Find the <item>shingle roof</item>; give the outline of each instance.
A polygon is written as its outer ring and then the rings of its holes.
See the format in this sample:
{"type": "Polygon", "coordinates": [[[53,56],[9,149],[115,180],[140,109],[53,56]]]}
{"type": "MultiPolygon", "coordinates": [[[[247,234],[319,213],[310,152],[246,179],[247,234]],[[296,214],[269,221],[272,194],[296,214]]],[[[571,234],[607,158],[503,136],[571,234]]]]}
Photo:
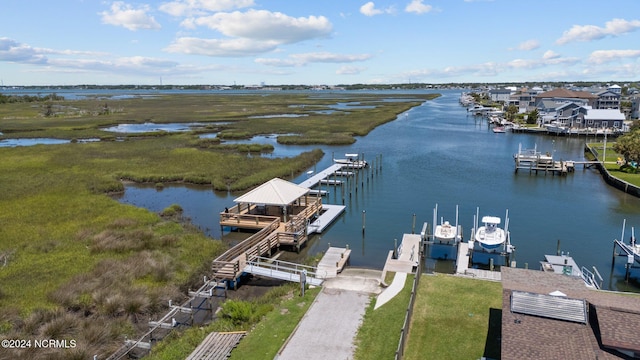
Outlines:
{"type": "Polygon", "coordinates": [[[502,333],[501,359],[616,359],[625,358],[610,348],[640,351],[640,339],[637,335],[640,331],[640,296],[632,294],[622,294],[588,289],[580,278],[534,270],[502,267],[501,272],[503,288],[502,333]],[[543,294],[548,294],[558,290],[566,294],[568,298],[583,299],[589,303],[589,324],[584,324],[535,316],[512,312],[509,307],[512,291],[522,291],[543,294]]]}
{"type": "Polygon", "coordinates": [[[574,91],[562,88],[558,88],[553,90],[541,93],[535,96],[538,98],[555,98],[553,97],[562,98],[570,98],[591,99],[597,99],[598,96],[588,92],[580,91],[574,91]]]}

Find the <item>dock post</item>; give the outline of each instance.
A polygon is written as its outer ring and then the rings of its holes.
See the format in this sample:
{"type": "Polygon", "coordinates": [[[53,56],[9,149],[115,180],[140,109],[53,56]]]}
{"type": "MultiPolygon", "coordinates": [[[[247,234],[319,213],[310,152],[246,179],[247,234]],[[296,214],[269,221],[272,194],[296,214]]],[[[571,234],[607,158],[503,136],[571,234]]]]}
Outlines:
{"type": "Polygon", "coordinates": [[[559,256],[560,256],[561,251],[560,244],[560,239],[558,239],[557,242],[557,251],[556,255],[559,256]]]}
{"type": "Polygon", "coordinates": [[[365,231],[366,217],[366,210],[363,210],[362,213],[362,232],[364,235],[365,231]]]}
{"type": "Polygon", "coordinates": [[[415,212],[412,217],[412,234],[415,234],[416,216],[415,212]]]}
{"type": "Polygon", "coordinates": [[[394,242],[393,255],[393,259],[397,259],[398,258],[397,249],[397,239],[394,238],[394,242]]]}
{"type": "Polygon", "coordinates": [[[493,258],[490,258],[489,261],[489,265],[490,271],[493,271],[494,269],[494,262],[493,258]]]}

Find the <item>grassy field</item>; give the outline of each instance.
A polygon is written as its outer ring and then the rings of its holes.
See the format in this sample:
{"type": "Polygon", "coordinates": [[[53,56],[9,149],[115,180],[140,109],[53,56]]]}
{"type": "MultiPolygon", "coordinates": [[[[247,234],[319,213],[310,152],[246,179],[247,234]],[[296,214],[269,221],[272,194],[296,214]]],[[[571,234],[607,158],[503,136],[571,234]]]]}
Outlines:
{"type": "Polygon", "coordinates": [[[608,141],[606,145],[606,152],[604,150],[604,142],[591,143],[587,144],[593,149],[598,152],[600,161],[602,156],[606,154],[605,165],[608,172],[613,176],[636,186],[640,186],[640,173],[632,173],[622,170],[620,165],[615,162],[623,156],[613,150],[614,141],[608,141]]]}
{"type": "Polygon", "coordinates": [[[365,313],[362,324],[356,337],[356,351],[353,359],[362,360],[393,359],[398,346],[400,334],[410,297],[414,276],[408,276],[402,291],[392,299],[379,308],[374,311],[375,301],[371,301],[365,313]]]}
{"type": "Polygon", "coordinates": [[[499,359],[500,351],[499,333],[489,332],[501,327],[502,290],[501,283],[471,279],[439,274],[434,276],[422,276],[419,285],[404,359],[478,359],[483,356],[499,359]]]}
{"type": "Polygon", "coordinates": [[[248,157],[245,148],[222,146],[217,141],[198,138],[200,132],[217,132],[226,137],[246,137],[256,134],[282,134],[283,141],[306,143],[348,143],[379,125],[396,118],[397,114],[421,103],[426,97],[404,102],[384,102],[392,96],[346,95],[316,96],[287,94],[259,95],[175,95],[115,100],[107,98],[54,102],[50,104],[56,116],[43,117],[44,103],[16,103],[0,105],[0,138],[49,137],[69,139],[100,138],[100,142],[8,148],[0,147],[0,326],[0,338],[31,338],[76,339],[78,347],[60,352],[55,349],[10,353],[11,358],[47,359],[104,358],[125,339],[147,329],[146,321],[154,314],[164,311],[168,300],[180,301],[189,287],[193,287],[209,269],[211,260],[225,249],[221,242],[210,239],[181,221],[179,207],[174,207],[163,216],[117,202],[109,197],[108,192],[123,191],[123,180],[154,183],[181,182],[204,184],[223,190],[244,190],[273,178],[297,175],[317,162],[324,155],[319,149],[288,159],[248,157]],[[124,135],[119,139],[100,128],[121,123],[143,123],[150,121],[159,123],[178,122],[205,122],[199,130],[183,133],[155,133],[124,135]],[[333,109],[336,102],[353,102],[375,106],[371,109],[333,109]],[[299,114],[303,116],[257,118],[253,115],[299,114]]]}

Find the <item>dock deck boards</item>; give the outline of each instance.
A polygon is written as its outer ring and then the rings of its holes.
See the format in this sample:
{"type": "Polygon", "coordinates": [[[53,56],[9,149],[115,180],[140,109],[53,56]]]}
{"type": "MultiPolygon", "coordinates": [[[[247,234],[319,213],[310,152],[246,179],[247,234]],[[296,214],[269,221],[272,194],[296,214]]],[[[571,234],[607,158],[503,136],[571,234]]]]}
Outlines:
{"type": "Polygon", "coordinates": [[[245,334],[245,332],[234,332],[228,333],[216,332],[212,332],[201,342],[187,358],[187,360],[223,360],[228,358],[232,350],[234,349],[245,334]]]}
{"type": "Polygon", "coordinates": [[[319,277],[323,272],[326,273],[325,278],[329,278],[336,277],[338,273],[342,271],[348,260],[352,249],[347,248],[329,247],[329,248],[317,266],[317,272],[319,277]]]}
{"type": "Polygon", "coordinates": [[[404,234],[402,240],[398,253],[398,259],[393,259],[390,255],[385,264],[384,268],[386,271],[410,273],[413,273],[413,268],[417,266],[420,260],[420,256],[419,252],[420,248],[421,235],[417,234],[404,234]]]}
{"type": "Polygon", "coordinates": [[[323,213],[314,221],[307,226],[307,234],[316,233],[321,233],[344,211],[346,207],[341,205],[333,205],[323,204],[323,209],[327,210],[323,213]]]}
{"type": "Polygon", "coordinates": [[[335,164],[327,168],[312,176],[299,184],[301,186],[309,188],[313,187],[319,183],[320,181],[324,179],[343,168],[343,164],[335,164]]]}

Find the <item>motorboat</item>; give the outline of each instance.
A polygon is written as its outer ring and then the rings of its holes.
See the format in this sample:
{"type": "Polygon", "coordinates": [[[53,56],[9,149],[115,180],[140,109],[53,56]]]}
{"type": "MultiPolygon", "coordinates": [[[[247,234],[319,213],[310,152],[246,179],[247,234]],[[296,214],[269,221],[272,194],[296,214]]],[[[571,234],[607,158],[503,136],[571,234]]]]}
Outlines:
{"type": "Polygon", "coordinates": [[[505,133],[505,131],[506,131],[504,127],[500,126],[495,126],[497,127],[493,127],[492,130],[495,133],[505,133]]]}
{"type": "Polygon", "coordinates": [[[503,251],[510,243],[508,228],[509,221],[508,216],[508,209],[505,216],[505,229],[499,227],[502,218],[494,216],[486,216],[482,217],[481,221],[483,225],[479,227],[477,223],[478,218],[477,214],[475,218],[476,222],[473,234],[473,240],[479,244],[482,249],[488,252],[494,252],[503,251]]]}
{"type": "Polygon", "coordinates": [[[549,124],[544,125],[546,126],[545,127],[549,133],[561,134],[565,134],[569,132],[569,128],[561,123],[557,122],[553,122],[549,124]]]}
{"type": "Polygon", "coordinates": [[[526,164],[530,163],[537,164],[542,164],[549,163],[553,162],[553,157],[548,153],[543,154],[537,150],[537,143],[533,149],[522,149],[522,144],[519,144],[518,152],[514,155],[514,159],[517,164],[526,164]]]}
{"type": "Polygon", "coordinates": [[[355,153],[348,153],[346,154],[345,155],[345,159],[333,159],[334,163],[344,165],[345,167],[354,168],[363,168],[367,167],[368,163],[364,160],[359,159],[359,154],[355,153]]]}
{"type": "Polygon", "coordinates": [[[438,225],[437,219],[437,211],[438,207],[437,204],[434,210],[434,218],[433,223],[437,225],[435,225],[433,238],[435,242],[436,241],[444,243],[457,242],[462,240],[462,231],[460,225],[458,225],[458,208],[456,205],[456,215],[455,224],[451,225],[449,221],[445,221],[441,219],[438,225]]]}

